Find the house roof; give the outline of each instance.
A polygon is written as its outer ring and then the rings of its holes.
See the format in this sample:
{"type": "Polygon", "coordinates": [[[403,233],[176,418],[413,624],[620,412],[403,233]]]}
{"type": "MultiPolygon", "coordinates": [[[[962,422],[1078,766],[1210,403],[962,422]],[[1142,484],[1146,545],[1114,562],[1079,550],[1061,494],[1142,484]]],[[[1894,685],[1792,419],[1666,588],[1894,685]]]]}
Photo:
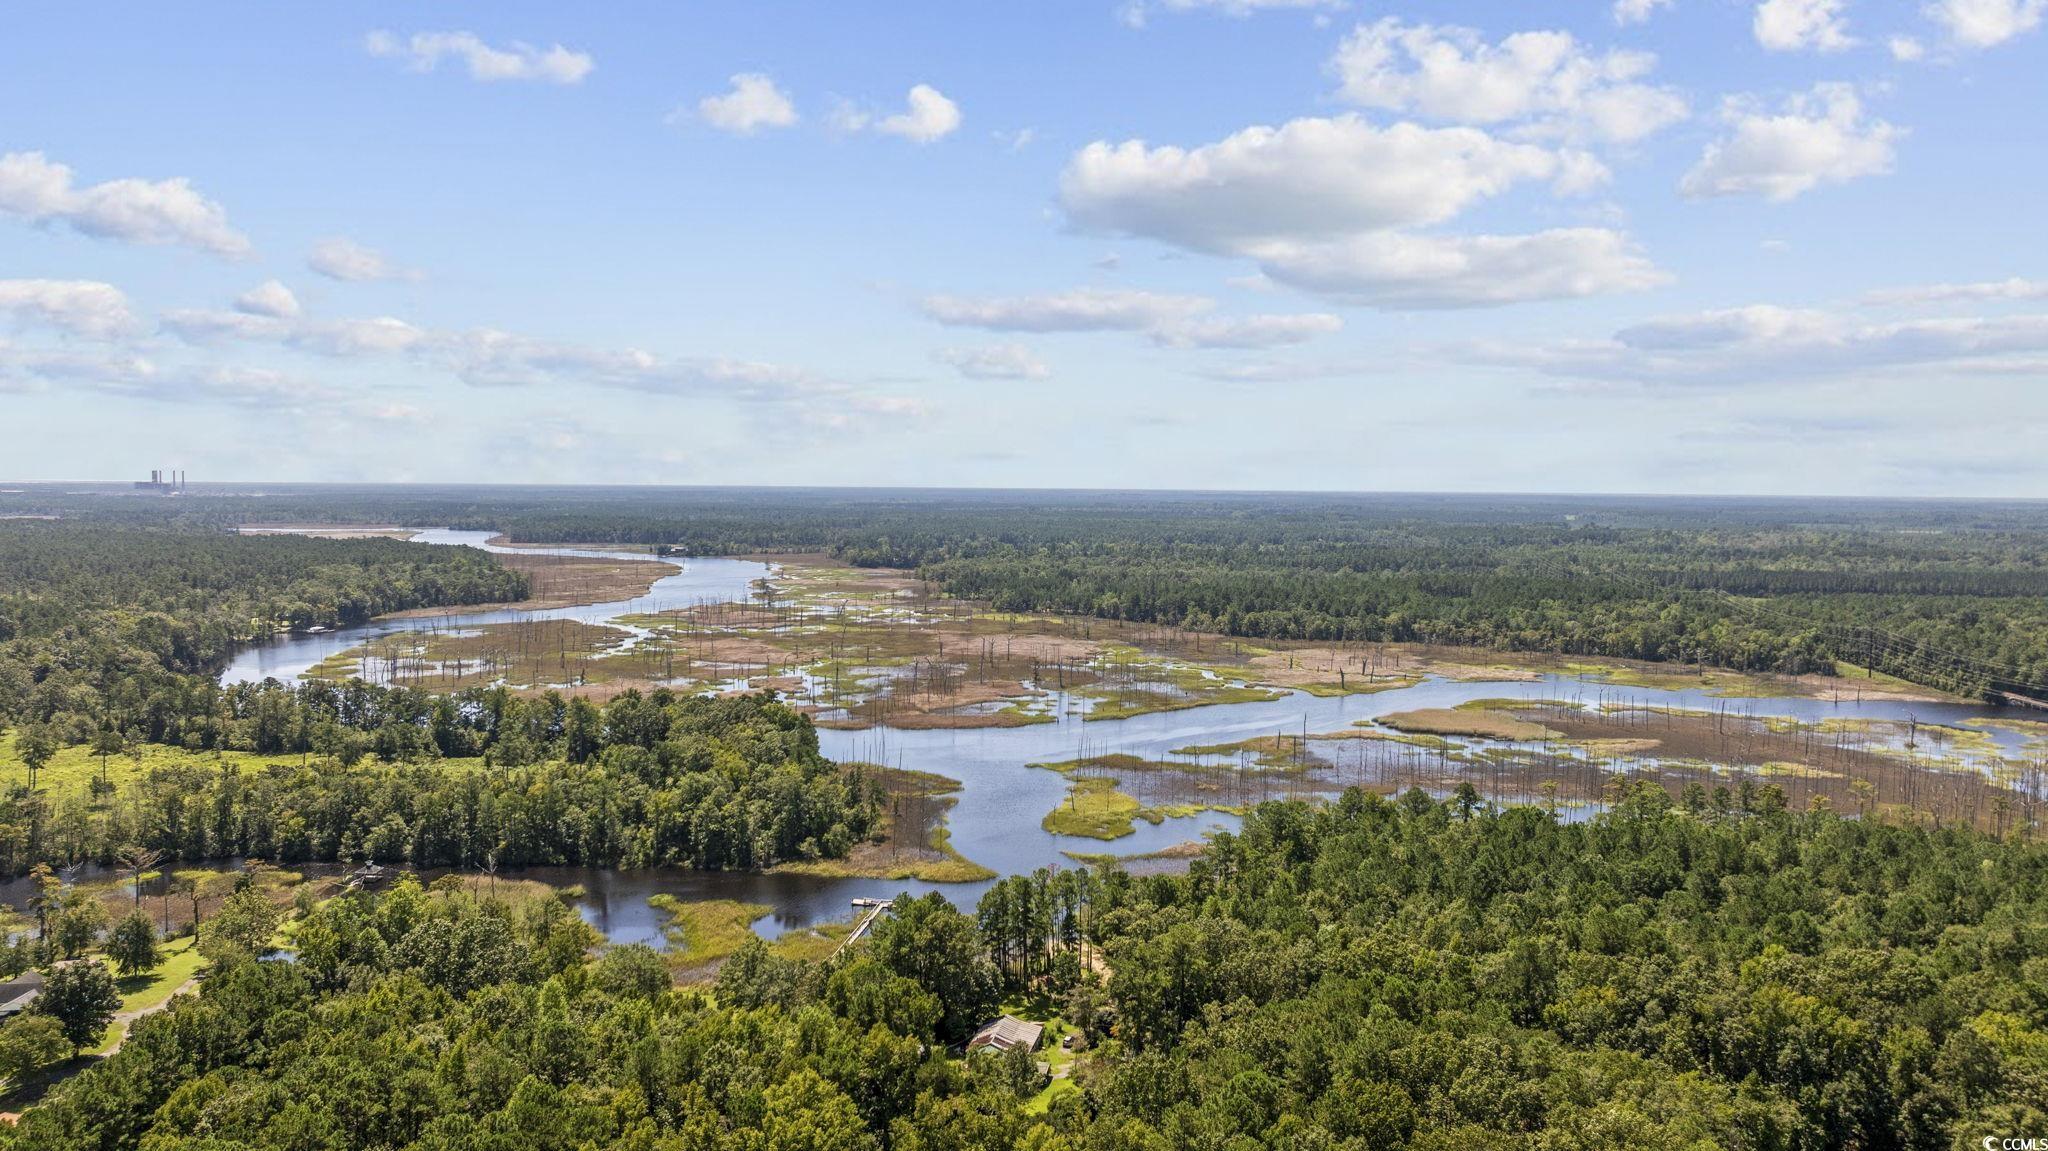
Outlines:
{"type": "Polygon", "coordinates": [[[1007,1050],[1013,1047],[1022,1047],[1027,1050],[1036,1050],[1045,1025],[1005,1015],[987,1024],[976,1033],[967,1045],[969,1052],[984,1047],[993,1047],[999,1050],[1007,1050]]]}
{"type": "Polygon", "coordinates": [[[0,1017],[11,1016],[25,1009],[40,994],[44,981],[41,972],[32,969],[5,983],[0,983],[0,1017]]]}

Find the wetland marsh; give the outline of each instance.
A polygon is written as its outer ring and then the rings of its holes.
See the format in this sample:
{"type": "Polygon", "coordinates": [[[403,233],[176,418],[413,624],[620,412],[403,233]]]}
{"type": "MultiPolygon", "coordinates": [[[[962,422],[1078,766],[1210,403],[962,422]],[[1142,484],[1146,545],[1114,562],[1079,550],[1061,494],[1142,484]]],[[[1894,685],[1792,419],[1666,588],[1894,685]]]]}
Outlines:
{"type": "Polygon", "coordinates": [[[787,864],[766,875],[671,872],[581,874],[584,914],[611,938],[665,943],[671,922],[647,901],[766,908],[751,923],[767,939],[844,920],[849,900],[936,889],[970,904],[993,877],[1115,854],[1140,867],[1173,866],[1188,844],[1236,826],[1242,812],[1270,798],[1329,798],[1349,786],[1447,795],[1468,781],[1490,802],[1541,804],[1569,819],[1602,811],[1618,781],[1655,780],[1677,794],[1696,781],[1713,802],[1745,803],[1767,782],[1798,808],[1822,803],[1845,813],[2008,827],[2035,818],[2047,724],[1882,678],[1792,677],[1411,645],[1267,643],[1113,620],[999,611],[942,596],[909,572],[851,567],[814,556],[685,559],[603,548],[503,547],[480,532],[421,531],[420,544],[467,543],[535,563],[551,559],[674,568],[629,599],[386,619],[332,634],[283,636],[239,656],[225,676],[350,676],[443,689],[487,685],[601,695],[663,687],[686,692],[774,691],[814,718],[827,757],[884,766],[897,777],[894,827],[848,859],[787,864]]]}

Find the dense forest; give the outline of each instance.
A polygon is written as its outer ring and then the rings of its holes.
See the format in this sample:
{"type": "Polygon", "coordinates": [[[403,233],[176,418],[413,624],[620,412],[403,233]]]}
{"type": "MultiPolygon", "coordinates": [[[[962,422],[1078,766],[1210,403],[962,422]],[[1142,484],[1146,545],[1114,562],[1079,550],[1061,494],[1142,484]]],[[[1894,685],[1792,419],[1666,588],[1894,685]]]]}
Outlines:
{"type": "Polygon", "coordinates": [[[114,863],[118,850],[140,847],[177,862],[253,857],[285,862],[366,860],[429,867],[567,865],[754,869],[785,861],[841,856],[875,830],[880,796],[857,767],[844,770],[820,756],[816,731],[804,717],[765,695],[720,699],[628,692],[602,706],[553,694],[524,699],[497,688],[441,697],[348,684],[225,689],[194,746],[259,753],[261,760],[183,758],[149,768],[121,787],[94,780],[61,793],[23,786],[0,798],[0,875],[21,874],[37,864],[114,863]]]}
{"type": "Polygon", "coordinates": [[[390,539],[324,540],[287,536],[243,537],[216,530],[156,530],[105,523],[0,522],[0,723],[53,724],[67,742],[82,742],[98,730],[139,728],[156,740],[169,714],[186,715],[237,647],[281,628],[348,625],[403,609],[514,600],[526,594],[527,580],[474,548],[425,548],[390,539]]]}
{"type": "Polygon", "coordinates": [[[682,489],[221,487],[170,500],[25,491],[13,505],[92,522],[202,531],[264,518],[487,527],[519,540],[608,542],[668,548],[687,555],[821,550],[858,564],[915,568],[949,592],[1015,610],[1057,610],[1266,638],[1414,641],[1832,674],[1842,661],[1963,693],[2048,687],[2048,505],[2023,501],[1814,501],[1635,497],[682,489]]]}
{"type": "Polygon", "coordinates": [[[728,962],[712,995],[672,989],[660,959],[642,947],[613,947],[586,961],[580,923],[551,898],[515,909],[451,889],[347,895],[306,910],[295,964],[226,958],[199,993],[140,1023],[118,1054],[60,1086],[0,1141],[39,1151],[301,1148],[1086,1151],[1533,1147],[1544,1148],[1947,1149],[2048,1130],[2048,850],[1955,830],[1892,827],[1817,814],[1689,812],[1647,787],[1587,824],[1411,794],[1396,802],[1354,792],[1326,808],[1268,804],[1179,876],[1073,870],[1005,880],[970,914],[934,895],[904,900],[868,942],[821,962],[779,958],[756,941],[728,962]],[[1028,1054],[945,1056],[988,1011],[1027,988],[1058,999],[1085,1049],[1072,1090],[1049,1091],[1028,1054]]]}

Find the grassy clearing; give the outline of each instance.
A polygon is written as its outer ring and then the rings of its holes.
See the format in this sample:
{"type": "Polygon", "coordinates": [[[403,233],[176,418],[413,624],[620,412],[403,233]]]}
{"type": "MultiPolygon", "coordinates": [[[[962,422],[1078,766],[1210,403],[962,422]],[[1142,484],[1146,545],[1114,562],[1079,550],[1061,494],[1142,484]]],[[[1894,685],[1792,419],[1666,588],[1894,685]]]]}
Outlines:
{"type": "MultiPolygon", "coordinates": [[[[151,771],[172,768],[199,768],[217,770],[228,765],[247,771],[276,765],[299,766],[305,759],[300,755],[267,756],[235,751],[216,752],[196,751],[157,744],[140,744],[106,758],[106,777],[118,786],[147,775],[151,771]]],[[[38,786],[54,796],[85,792],[102,771],[101,758],[86,745],[81,745],[60,749],[38,776],[38,786]]],[[[27,770],[16,750],[17,732],[0,735],[0,787],[27,783],[27,770]]]]}
{"type": "Polygon", "coordinates": [[[1890,690],[1917,693],[1928,691],[1926,687],[1846,661],[1836,660],[1835,665],[1836,676],[1846,681],[1880,685],[1890,690]]]}
{"type": "Polygon", "coordinates": [[[672,967],[695,967],[729,957],[754,936],[750,924],[773,911],[770,906],[729,900],[714,900],[686,902],[666,894],[657,894],[649,898],[650,905],[669,914],[670,920],[665,929],[670,945],[669,957],[672,967]]]}
{"type": "Polygon", "coordinates": [[[1077,1053],[1062,1047],[1062,1039],[1075,1032],[1073,1026],[1060,1015],[1054,1002],[1042,992],[1034,992],[1027,998],[1005,1002],[1000,1009],[1003,1014],[1043,1024],[1044,1030],[1036,1057],[1045,1067],[1051,1077],[1047,1085],[1022,1105],[1025,1114],[1043,1114],[1058,1096],[1079,1090],[1071,1076],[1077,1053]]]}
{"type": "MultiPolygon", "coordinates": [[[[119,979],[118,984],[122,997],[118,1015],[131,1016],[156,1009],[166,1002],[179,987],[199,973],[205,962],[189,936],[163,944],[163,963],[153,971],[119,979]]],[[[88,1054],[100,1054],[112,1048],[125,1033],[128,1023],[118,1019],[108,1030],[100,1043],[90,1050],[88,1054]]]]}
{"type": "Polygon", "coordinates": [[[1427,708],[1393,713],[1379,717],[1378,723],[1403,733],[1477,738],[1521,742],[1547,741],[1558,738],[1558,733],[1540,725],[1502,712],[1462,708],[1427,708]]]}

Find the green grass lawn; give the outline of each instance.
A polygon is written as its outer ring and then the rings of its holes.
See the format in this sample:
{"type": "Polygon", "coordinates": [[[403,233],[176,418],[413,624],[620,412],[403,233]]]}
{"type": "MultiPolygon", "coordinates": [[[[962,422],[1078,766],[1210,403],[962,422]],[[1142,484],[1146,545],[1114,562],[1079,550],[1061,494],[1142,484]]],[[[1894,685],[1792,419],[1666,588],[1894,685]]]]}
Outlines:
{"type": "MultiPolygon", "coordinates": [[[[189,936],[164,944],[162,949],[163,963],[153,971],[118,979],[122,998],[119,1014],[127,1014],[155,1009],[166,1002],[177,988],[198,973],[206,963],[189,936]]],[[[118,1022],[111,1026],[100,1044],[90,1050],[92,1054],[102,1053],[111,1048],[125,1031],[126,1024],[118,1022]]]]}
{"type": "MultiPolygon", "coordinates": [[[[230,764],[246,772],[274,766],[297,767],[309,760],[300,753],[266,755],[237,751],[198,751],[158,744],[140,744],[130,751],[107,756],[105,769],[108,780],[118,787],[145,776],[151,771],[175,767],[197,767],[215,770],[230,764]]],[[[85,792],[102,771],[101,758],[85,744],[60,749],[39,775],[37,784],[54,798],[85,792]]],[[[0,786],[26,784],[27,770],[16,749],[17,732],[0,733],[0,786]]],[[[483,764],[480,757],[440,761],[452,769],[477,769],[483,764]]]]}
{"type": "MultiPolygon", "coordinates": [[[[180,766],[217,767],[229,763],[245,769],[276,764],[298,765],[303,758],[298,755],[262,755],[232,751],[219,752],[197,751],[157,744],[142,744],[127,752],[110,755],[106,760],[106,776],[117,786],[145,776],[151,770],[180,766]]],[[[60,749],[39,775],[38,784],[54,796],[85,791],[102,772],[101,758],[84,744],[60,749]]],[[[16,749],[18,733],[10,732],[0,737],[0,785],[26,784],[27,770],[16,749]]]]}
{"type": "Polygon", "coordinates": [[[1061,1040],[1074,1031],[1073,1027],[1059,1014],[1052,1000],[1042,993],[1033,992],[1028,998],[1006,1002],[1001,1008],[1002,1013],[1022,1019],[1044,1023],[1045,1027],[1036,1057],[1045,1064],[1053,1077],[1044,1088],[1023,1104],[1025,1114],[1043,1114],[1058,1096],[1078,1090],[1070,1075],[1077,1054],[1062,1047],[1061,1040]]]}

